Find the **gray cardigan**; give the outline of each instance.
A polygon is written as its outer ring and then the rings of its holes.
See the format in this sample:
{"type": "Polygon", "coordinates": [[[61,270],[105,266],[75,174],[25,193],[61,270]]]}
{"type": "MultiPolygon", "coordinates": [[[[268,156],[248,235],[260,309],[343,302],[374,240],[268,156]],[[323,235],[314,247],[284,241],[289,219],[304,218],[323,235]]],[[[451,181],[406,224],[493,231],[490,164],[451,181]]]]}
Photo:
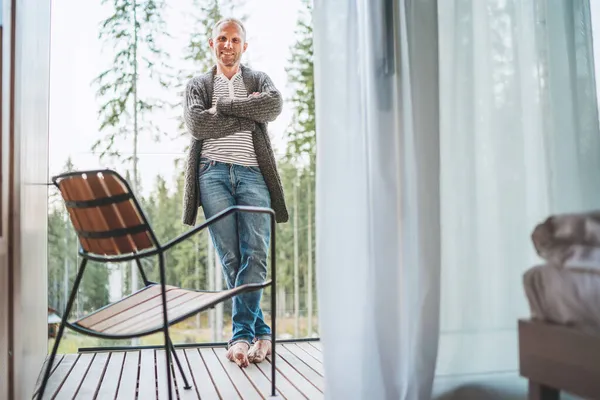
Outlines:
{"type": "Polygon", "coordinates": [[[244,98],[219,98],[216,105],[216,113],[208,112],[212,105],[214,76],[216,72],[216,66],[206,73],[191,79],[186,86],[183,104],[185,126],[192,137],[186,160],[184,198],[182,222],[187,225],[195,225],[198,209],[201,205],[198,172],[198,166],[203,140],[209,138],[219,138],[241,131],[252,131],[254,148],[260,168],[271,196],[271,207],[276,212],[276,222],[285,222],[289,219],[281,182],[267,130],[267,123],[274,120],[280,114],[282,107],[282,96],[266,74],[241,65],[242,77],[248,93],[261,92],[259,96],[244,98]]]}

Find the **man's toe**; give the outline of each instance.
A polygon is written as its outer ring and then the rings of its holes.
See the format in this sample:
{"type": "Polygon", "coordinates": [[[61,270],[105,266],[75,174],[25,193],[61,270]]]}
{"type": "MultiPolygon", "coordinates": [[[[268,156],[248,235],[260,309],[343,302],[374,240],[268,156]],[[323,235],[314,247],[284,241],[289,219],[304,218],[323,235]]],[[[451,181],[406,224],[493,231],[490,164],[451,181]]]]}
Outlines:
{"type": "Polygon", "coordinates": [[[254,362],[254,359],[255,361],[257,354],[256,355],[256,350],[254,347],[249,351],[248,356],[248,361],[250,362],[254,362]]]}
{"type": "Polygon", "coordinates": [[[245,354],[241,353],[238,353],[235,358],[235,361],[237,365],[243,368],[247,367],[248,365],[248,359],[245,354]]]}

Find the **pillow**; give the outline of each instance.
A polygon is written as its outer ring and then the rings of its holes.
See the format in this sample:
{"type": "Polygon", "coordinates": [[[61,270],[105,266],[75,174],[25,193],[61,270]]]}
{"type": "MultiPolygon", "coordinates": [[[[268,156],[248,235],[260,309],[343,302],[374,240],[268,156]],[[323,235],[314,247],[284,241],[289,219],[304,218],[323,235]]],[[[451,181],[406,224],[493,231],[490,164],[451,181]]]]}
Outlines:
{"type": "Polygon", "coordinates": [[[532,233],[531,238],[538,255],[552,264],[576,268],[600,268],[600,211],[592,211],[592,212],[572,214],[563,214],[549,217],[542,223],[538,224],[532,233]]]}

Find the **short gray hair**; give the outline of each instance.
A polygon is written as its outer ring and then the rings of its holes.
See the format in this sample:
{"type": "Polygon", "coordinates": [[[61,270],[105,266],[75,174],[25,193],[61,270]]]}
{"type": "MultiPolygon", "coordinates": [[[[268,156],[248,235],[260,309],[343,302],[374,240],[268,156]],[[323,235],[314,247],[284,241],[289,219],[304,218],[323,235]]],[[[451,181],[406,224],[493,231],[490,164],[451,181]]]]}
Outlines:
{"type": "Polygon", "coordinates": [[[213,26],[212,31],[212,36],[213,40],[219,33],[221,26],[230,23],[232,23],[237,24],[242,34],[244,41],[246,40],[246,31],[244,26],[241,20],[240,20],[236,18],[228,17],[220,20],[213,26]]]}

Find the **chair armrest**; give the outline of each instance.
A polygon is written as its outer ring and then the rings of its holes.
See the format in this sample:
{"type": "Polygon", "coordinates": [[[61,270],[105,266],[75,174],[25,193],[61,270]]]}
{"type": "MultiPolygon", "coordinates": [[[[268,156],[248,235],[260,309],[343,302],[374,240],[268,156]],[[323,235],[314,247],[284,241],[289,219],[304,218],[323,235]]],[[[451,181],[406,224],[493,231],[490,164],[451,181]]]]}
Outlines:
{"type": "MultiPolygon", "coordinates": [[[[224,210],[210,218],[202,224],[196,226],[157,248],[141,251],[137,253],[119,256],[102,256],[87,254],[80,247],[79,254],[91,261],[105,262],[124,262],[136,259],[140,259],[156,255],[169,249],[190,238],[199,232],[203,230],[212,224],[225,217],[236,212],[242,212],[270,214],[271,218],[271,225],[273,232],[275,227],[275,213],[273,209],[264,207],[242,206],[232,206],[224,210]]],[[[274,239],[272,236],[272,241],[274,244],[274,239]]]]}
{"type": "Polygon", "coordinates": [[[271,224],[273,228],[275,221],[275,213],[273,209],[264,207],[242,206],[231,206],[213,216],[200,225],[197,225],[186,232],[171,240],[166,243],[161,247],[163,251],[167,250],[190,238],[196,234],[209,226],[231,214],[238,212],[259,213],[270,214],[272,223],[271,224]]]}

